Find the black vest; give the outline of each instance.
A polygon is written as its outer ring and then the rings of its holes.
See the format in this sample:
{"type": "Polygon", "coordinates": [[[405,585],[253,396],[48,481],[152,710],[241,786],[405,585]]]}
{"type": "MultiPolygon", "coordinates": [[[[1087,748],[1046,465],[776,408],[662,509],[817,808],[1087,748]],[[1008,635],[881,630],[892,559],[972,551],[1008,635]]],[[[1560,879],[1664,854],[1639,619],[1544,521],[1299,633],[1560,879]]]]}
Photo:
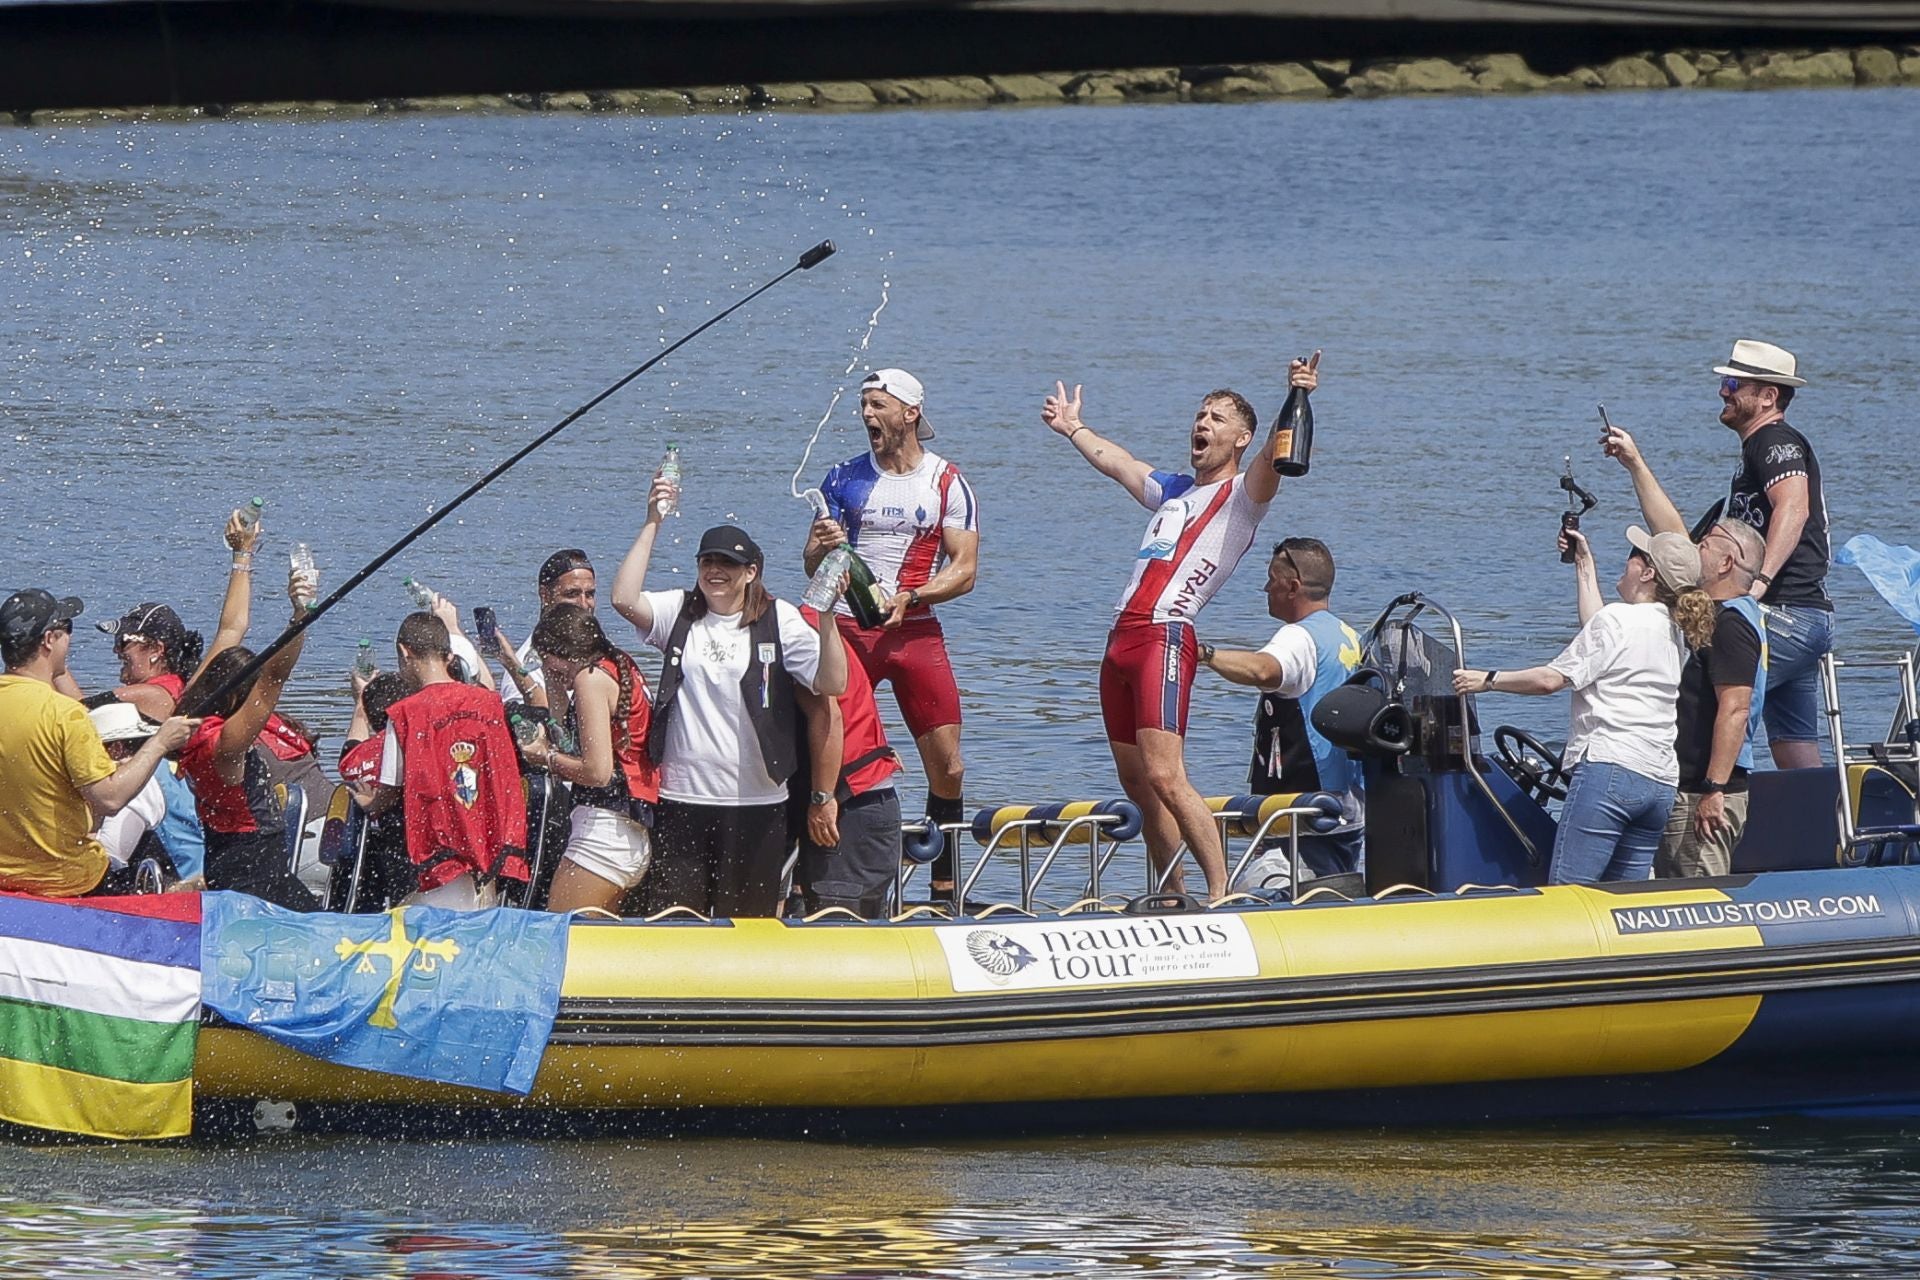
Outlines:
{"type": "Polygon", "coordinates": [[[1260,697],[1255,723],[1249,782],[1250,793],[1257,795],[1314,791],[1320,789],[1318,770],[1306,732],[1306,720],[1299,700],[1264,691],[1260,697]]]}
{"type": "MultiPolygon", "coordinates": [[[[793,682],[783,664],[776,603],[772,603],[749,628],[749,662],[740,684],[743,706],[756,734],[767,774],[777,782],[785,782],[798,768],[800,755],[797,745],[799,718],[793,682]],[[770,645],[771,662],[761,662],[762,649],[770,645]]],[[[649,755],[662,761],[668,724],[677,710],[677,691],[681,680],[684,646],[694,620],[692,610],[698,594],[690,589],[668,640],[655,698],[648,740],[649,755]]]]}

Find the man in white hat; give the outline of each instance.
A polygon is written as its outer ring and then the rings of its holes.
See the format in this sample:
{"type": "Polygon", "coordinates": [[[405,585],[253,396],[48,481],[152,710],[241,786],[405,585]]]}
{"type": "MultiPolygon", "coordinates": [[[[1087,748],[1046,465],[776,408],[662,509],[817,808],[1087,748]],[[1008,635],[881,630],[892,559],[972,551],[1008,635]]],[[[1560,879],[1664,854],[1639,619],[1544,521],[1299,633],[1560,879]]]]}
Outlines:
{"type": "MultiPolygon", "coordinates": [[[[1740,520],[1756,529],[1764,538],[1765,552],[1749,594],[1767,607],[1767,690],[1764,717],[1774,764],[1781,769],[1819,766],[1818,660],[1832,648],[1832,604],[1823,587],[1831,552],[1819,465],[1808,439],[1786,423],[1785,414],[1797,388],[1805,386],[1792,353],[1772,344],[1744,339],[1735,342],[1729,362],[1713,369],[1720,377],[1721,423],[1739,435],[1742,453],[1727,496],[1694,529],[1697,542],[1718,519],[1740,520]]],[[[1602,434],[1604,450],[1627,467],[1649,525],[1656,531],[1686,531],[1688,527],[1649,469],[1628,432],[1612,426],[1602,434]]]]}
{"type": "MultiPolygon", "coordinates": [[[[954,464],[923,446],[935,435],[924,414],[925,388],[915,376],[899,368],[871,372],[862,383],[860,408],[871,450],[831,468],[820,485],[829,513],[812,524],[803,558],[809,575],[831,548],[849,542],[869,567],[888,601],[883,626],[869,632],[856,624],[844,600],[836,606],[842,638],[875,687],[890,682],[903,719],[918,749],[928,785],[927,817],[939,824],[961,822],[964,808],[960,699],[935,607],[969,593],[975,585],[979,530],[977,505],[972,488],[954,464]]],[[[955,884],[951,859],[944,853],[931,869],[935,896],[950,894],[955,884]]]]}

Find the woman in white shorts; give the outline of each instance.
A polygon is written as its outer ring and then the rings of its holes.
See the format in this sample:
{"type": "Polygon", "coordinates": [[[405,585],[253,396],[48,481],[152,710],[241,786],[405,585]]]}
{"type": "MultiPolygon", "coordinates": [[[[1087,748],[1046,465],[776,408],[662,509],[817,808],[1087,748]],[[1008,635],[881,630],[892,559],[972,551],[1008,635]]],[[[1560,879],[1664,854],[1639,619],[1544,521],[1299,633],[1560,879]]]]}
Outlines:
{"type": "Polygon", "coordinates": [[[651,859],[652,806],[659,800],[659,770],[646,752],[653,704],[646,680],[631,656],[611,644],[591,612],[572,604],[557,604],[545,611],[531,639],[542,663],[550,692],[557,688],[569,690],[567,722],[579,754],[559,752],[541,741],[528,750],[528,762],[571,784],[570,836],[549,892],[548,909],[562,912],[591,907],[614,912],[627,892],[642,881],[651,859]]]}

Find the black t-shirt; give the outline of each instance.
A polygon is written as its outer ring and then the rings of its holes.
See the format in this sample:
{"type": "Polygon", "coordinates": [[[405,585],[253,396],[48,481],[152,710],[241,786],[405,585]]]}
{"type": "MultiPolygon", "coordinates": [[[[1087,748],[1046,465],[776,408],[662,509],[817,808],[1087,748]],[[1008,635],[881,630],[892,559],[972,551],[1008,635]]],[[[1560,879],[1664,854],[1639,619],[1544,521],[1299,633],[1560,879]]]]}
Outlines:
{"type": "MultiPolygon", "coordinates": [[[[1761,637],[1750,622],[1735,609],[1721,607],[1710,646],[1694,651],[1682,669],[1677,705],[1677,750],[1680,791],[1697,792],[1705,780],[1712,749],[1713,731],[1718,705],[1716,686],[1753,686],[1762,651],[1761,637]]],[[[1747,790],[1747,770],[1735,765],[1726,790],[1736,793],[1747,790]]]]}
{"type": "Polygon", "coordinates": [[[1766,604],[1832,609],[1823,585],[1829,562],[1829,535],[1818,462],[1807,439],[1783,420],[1763,426],[1743,442],[1741,463],[1732,478],[1724,515],[1745,521],[1766,536],[1774,507],[1766,493],[1770,485],[1790,476],[1806,476],[1809,495],[1808,516],[1797,544],[1761,599],[1766,604]]]}

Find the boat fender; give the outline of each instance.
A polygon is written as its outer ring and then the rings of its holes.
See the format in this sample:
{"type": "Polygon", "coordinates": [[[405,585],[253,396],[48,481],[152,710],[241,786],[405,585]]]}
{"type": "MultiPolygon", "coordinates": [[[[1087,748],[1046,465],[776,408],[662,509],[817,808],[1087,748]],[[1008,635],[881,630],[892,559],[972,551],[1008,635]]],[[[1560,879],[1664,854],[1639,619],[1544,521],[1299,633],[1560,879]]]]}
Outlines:
{"type": "MultiPolygon", "coordinates": [[[[1059,802],[1041,805],[1016,805],[982,809],[976,812],[971,823],[972,835],[981,846],[989,845],[1003,828],[1017,822],[1031,823],[1034,838],[1052,841],[1068,823],[1091,816],[1114,819],[1100,824],[1102,837],[1115,841],[1126,841],[1135,838],[1141,830],[1142,816],[1138,807],[1129,800],[1122,798],[1096,802],[1088,801],[1059,802]]],[[[1086,844],[1087,830],[1081,826],[1068,841],[1074,844],[1086,844]]]]}
{"type": "Polygon", "coordinates": [[[1413,735],[1411,718],[1404,704],[1391,700],[1386,690],[1373,683],[1381,677],[1377,671],[1364,669],[1355,673],[1346,683],[1327,692],[1314,707],[1310,717],[1313,728],[1337,748],[1361,756],[1388,757],[1404,754],[1410,749],[1413,735]]]}
{"type": "Polygon", "coordinates": [[[933,862],[946,848],[946,835],[930,817],[923,824],[913,824],[924,828],[918,833],[903,829],[902,838],[902,855],[908,861],[918,865],[933,862]]]}
{"type": "Polygon", "coordinates": [[[1139,916],[1153,916],[1190,913],[1202,910],[1205,904],[1185,892],[1157,892],[1138,896],[1130,900],[1124,908],[1125,914],[1139,916]]]}
{"type": "Polygon", "coordinates": [[[1327,792],[1317,791],[1302,795],[1296,803],[1297,807],[1318,809],[1319,815],[1308,820],[1308,824],[1315,833],[1330,833],[1340,826],[1342,815],[1342,804],[1339,798],[1327,792]]]}

